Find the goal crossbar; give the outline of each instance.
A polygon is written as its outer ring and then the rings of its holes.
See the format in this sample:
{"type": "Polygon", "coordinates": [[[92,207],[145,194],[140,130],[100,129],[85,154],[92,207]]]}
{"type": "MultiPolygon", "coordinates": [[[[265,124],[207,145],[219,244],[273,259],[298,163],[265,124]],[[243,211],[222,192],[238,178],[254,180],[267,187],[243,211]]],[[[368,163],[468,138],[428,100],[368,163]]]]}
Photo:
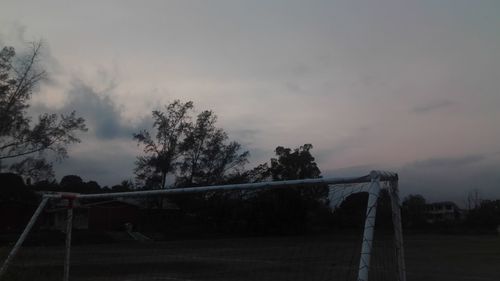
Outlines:
{"type": "Polygon", "coordinates": [[[233,190],[256,190],[261,189],[284,188],[295,185],[309,185],[328,184],[326,185],[341,184],[367,183],[377,178],[380,181],[397,181],[399,176],[395,173],[383,171],[372,171],[369,175],[358,177],[338,177],[311,179],[306,179],[279,181],[273,181],[253,183],[205,186],[197,187],[176,188],[153,190],[123,192],[96,194],[80,194],[74,193],[70,194],[64,193],[58,193],[44,194],[44,197],[64,199],[65,198],[71,197],[75,199],[108,199],[117,198],[134,197],[158,195],[177,194],[194,193],[210,191],[233,190]]]}

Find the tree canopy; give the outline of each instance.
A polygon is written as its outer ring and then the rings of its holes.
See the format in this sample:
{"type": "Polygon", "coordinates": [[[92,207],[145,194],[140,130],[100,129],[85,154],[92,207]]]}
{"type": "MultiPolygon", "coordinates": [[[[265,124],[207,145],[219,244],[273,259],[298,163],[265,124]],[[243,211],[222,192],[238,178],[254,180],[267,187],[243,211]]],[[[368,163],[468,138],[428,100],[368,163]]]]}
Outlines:
{"type": "Polygon", "coordinates": [[[247,172],[248,181],[253,182],[268,180],[291,180],[311,178],[317,178],[321,177],[321,172],[311,153],[311,149],[313,148],[312,144],[305,144],[297,148],[292,149],[281,146],[276,147],[275,152],[276,158],[270,158],[270,166],[268,163],[264,163],[247,172]]]}
{"type": "Polygon", "coordinates": [[[137,157],[135,172],[137,180],[146,186],[154,188],[164,188],[166,184],[166,179],[168,174],[173,172],[178,159],[182,155],[181,144],[190,125],[190,113],[194,107],[191,101],[184,103],[178,100],[176,100],[165,107],[164,111],[156,110],[152,111],[153,123],[153,129],[156,131],[153,137],[149,131],[145,129],[134,135],[134,139],[138,142],[138,145],[143,145],[143,149],[144,155],[137,157]]]}
{"type": "Polygon", "coordinates": [[[321,173],[315,161],[315,158],[311,155],[310,150],[314,147],[310,144],[304,144],[298,148],[292,149],[279,146],[275,149],[275,151],[277,158],[271,158],[271,163],[270,172],[273,180],[290,180],[310,178],[316,178],[320,177],[321,173]]]}
{"type": "Polygon", "coordinates": [[[220,184],[225,182],[230,178],[240,174],[242,166],[247,163],[248,151],[240,152],[241,145],[234,141],[228,141],[228,137],[224,130],[216,127],[217,116],[211,111],[205,110],[198,115],[195,123],[188,127],[184,141],[182,145],[183,155],[183,159],[180,166],[180,175],[177,180],[177,185],[183,186],[204,185],[220,184]]]}
{"type": "Polygon", "coordinates": [[[45,158],[47,152],[51,151],[60,159],[67,156],[66,146],[80,141],[75,133],[86,130],[84,119],[76,116],[75,112],[59,115],[46,113],[39,115],[35,123],[28,113],[30,99],[42,80],[46,77],[46,73],[39,65],[41,47],[41,43],[34,43],[29,56],[17,56],[13,47],[3,47],[0,51],[0,162],[0,168],[8,166],[8,169],[24,176],[38,179],[53,176],[52,165],[45,158]]]}
{"type": "Polygon", "coordinates": [[[167,176],[171,175],[176,186],[185,186],[219,184],[241,174],[241,170],[247,161],[248,151],[240,152],[242,146],[234,141],[230,141],[228,136],[223,129],[216,127],[217,116],[210,110],[201,111],[193,122],[193,103],[189,101],[184,103],[176,100],[165,107],[163,111],[156,110],[152,112],[153,120],[153,133],[147,130],[143,130],[133,136],[143,148],[144,155],[137,157],[135,172],[137,181],[143,186],[150,188],[165,188],[167,183],[167,176]]]}

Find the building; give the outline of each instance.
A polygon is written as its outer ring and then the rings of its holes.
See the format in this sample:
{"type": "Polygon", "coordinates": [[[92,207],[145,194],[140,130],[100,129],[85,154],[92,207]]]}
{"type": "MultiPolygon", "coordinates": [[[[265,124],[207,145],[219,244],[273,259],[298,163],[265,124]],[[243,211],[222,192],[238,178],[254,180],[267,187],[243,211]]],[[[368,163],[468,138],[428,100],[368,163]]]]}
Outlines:
{"type": "Polygon", "coordinates": [[[454,202],[448,201],[440,202],[426,204],[425,211],[426,218],[427,222],[431,223],[448,221],[452,221],[459,220],[463,218],[463,212],[454,202]]]}
{"type": "MultiPolygon", "coordinates": [[[[140,207],[134,204],[117,200],[112,200],[108,201],[103,201],[81,205],[77,203],[74,207],[73,212],[73,229],[104,231],[110,231],[125,230],[125,224],[129,224],[136,225],[140,216],[139,209],[140,207]]],[[[43,228],[65,231],[66,227],[67,209],[62,200],[61,203],[47,208],[43,217],[44,219],[43,228]]]]}
{"type": "MultiPolygon", "coordinates": [[[[160,205],[156,202],[162,208],[150,206],[148,200],[120,199],[112,199],[114,200],[101,201],[82,204],[78,200],[74,202],[73,215],[73,229],[97,231],[122,231],[126,230],[127,226],[135,228],[140,225],[151,224],[157,224],[167,219],[171,219],[177,215],[179,208],[174,204],[163,199],[160,205]]],[[[51,206],[47,207],[42,218],[42,228],[56,230],[65,231],[66,227],[67,210],[66,201],[63,200],[54,202],[51,206]]]]}

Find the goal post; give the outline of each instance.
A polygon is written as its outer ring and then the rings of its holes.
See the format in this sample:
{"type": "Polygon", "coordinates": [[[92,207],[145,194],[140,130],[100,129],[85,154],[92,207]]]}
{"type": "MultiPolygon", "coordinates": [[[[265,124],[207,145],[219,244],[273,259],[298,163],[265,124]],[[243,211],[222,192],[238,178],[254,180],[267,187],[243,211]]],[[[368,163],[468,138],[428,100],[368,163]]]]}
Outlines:
{"type": "Polygon", "coordinates": [[[0,279],[4,275],[13,259],[19,250],[26,239],[30,231],[39,217],[48,201],[49,201],[49,197],[44,196],[42,200],[31,218],[20,236],[6,258],[2,265],[0,269],[0,279]]]}
{"type": "MultiPolygon", "coordinates": [[[[381,171],[372,171],[368,175],[357,177],[346,177],[324,178],[238,184],[152,190],[113,193],[85,194],[50,193],[44,194],[41,202],[34,214],[0,268],[0,281],[2,281],[5,274],[32,228],[49,201],[67,201],[65,233],[65,249],[62,279],[66,281],[70,280],[72,231],[74,217],[73,208],[78,208],[72,204],[83,201],[85,202],[92,201],[133,198],[150,198],[181,195],[192,196],[196,194],[206,194],[212,192],[258,192],[268,190],[284,189],[300,187],[304,189],[320,185],[328,187],[328,203],[334,213],[346,198],[357,193],[368,193],[368,197],[363,224],[361,242],[356,257],[358,261],[356,281],[368,281],[373,262],[374,237],[377,213],[377,206],[381,192],[385,189],[390,199],[392,226],[392,253],[395,263],[391,269],[395,273],[394,280],[406,281],[403,240],[400,207],[401,207],[398,192],[398,177],[396,173],[381,171]]],[[[337,280],[332,275],[330,280],[337,280]]]]}
{"type": "MultiPolygon", "coordinates": [[[[375,221],[378,201],[381,189],[380,183],[381,173],[373,171],[370,173],[371,181],[367,191],[369,195],[367,204],[362,246],[358,276],[358,281],[368,281],[368,277],[375,226],[375,221]]],[[[394,233],[394,247],[397,264],[397,268],[398,280],[402,281],[406,281],[405,267],[403,247],[402,227],[401,222],[400,205],[397,187],[397,181],[393,180],[389,181],[388,192],[391,200],[392,218],[394,233]]]]}

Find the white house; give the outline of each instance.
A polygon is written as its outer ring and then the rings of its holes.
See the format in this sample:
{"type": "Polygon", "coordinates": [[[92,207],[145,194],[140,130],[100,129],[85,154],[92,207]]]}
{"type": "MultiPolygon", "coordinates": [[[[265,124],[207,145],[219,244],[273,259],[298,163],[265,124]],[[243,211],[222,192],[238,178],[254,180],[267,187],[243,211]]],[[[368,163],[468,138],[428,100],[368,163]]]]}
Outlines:
{"type": "Polygon", "coordinates": [[[461,219],[463,215],[463,211],[453,202],[449,201],[442,202],[438,202],[429,204],[426,204],[426,208],[425,210],[427,221],[430,223],[446,221],[452,221],[456,220],[461,219]]]}

